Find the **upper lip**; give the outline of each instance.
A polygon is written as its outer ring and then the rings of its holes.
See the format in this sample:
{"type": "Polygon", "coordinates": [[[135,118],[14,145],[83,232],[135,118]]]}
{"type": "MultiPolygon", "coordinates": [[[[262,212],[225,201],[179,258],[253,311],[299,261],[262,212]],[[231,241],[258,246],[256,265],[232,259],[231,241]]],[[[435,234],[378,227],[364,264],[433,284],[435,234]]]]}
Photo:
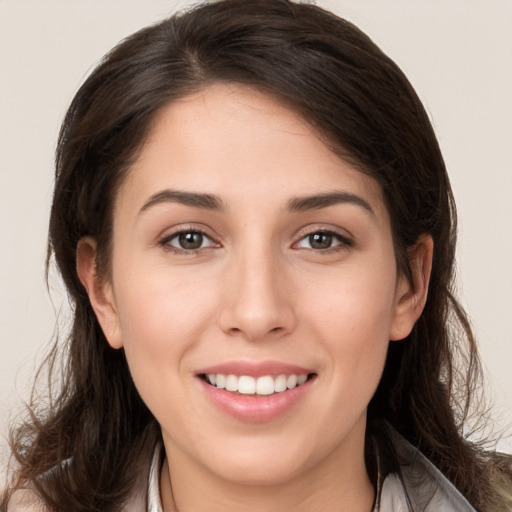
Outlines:
{"type": "Polygon", "coordinates": [[[217,374],[231,375],[240,376],[244,375],[256,377],[265,376],[292,375],[313,374],[312,370],[298,365],[272,360],[260,361],[238,360],[233,361],[228,361],[200,369],[197,373],[198,375],[217,374]]]}

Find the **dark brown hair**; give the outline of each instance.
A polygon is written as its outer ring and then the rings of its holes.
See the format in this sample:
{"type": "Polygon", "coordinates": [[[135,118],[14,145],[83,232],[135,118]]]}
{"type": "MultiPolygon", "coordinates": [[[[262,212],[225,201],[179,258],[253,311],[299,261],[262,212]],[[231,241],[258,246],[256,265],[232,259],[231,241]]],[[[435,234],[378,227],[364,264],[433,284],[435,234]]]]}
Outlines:
{"type": "Polygon", "coordinates": [[[46,363],[53,369],[59,351],[66,350],[62,387],[43,412],[34,407],[31,419],[15,432],[11,442],[18,465],[12,489],[31,484],[53,511],[119,511],[135,476],[133,468],[142,451],[159,437],[158,424],[138,395],[130,375],[123,350],[112,350],[106,341],[75,270],[77,241],[88,234],[98,241],[98,268],[108,277],[113,203],[117,190],[146,137],[156,113],[167,103],[216,82],[238,82],[275,96],[306,119],[337,154],[380,182],[390,212],[398,269],[408,275],[408,251],[423,233],[433,236],[435,252],[427,305],[412,332],[405,340],[391,343],[383,377],[368,410],[369,431],[385,419],[431,460],[480,511],[505,504],[491,485],[496,473],[505,474],[504,460],[477,449],[460,435],[470,412],[472,391],[479,385],[480,370],[475,343],[465,314],[453,295],[456,224],[455,207],[445,167],[428,115],[403,73],[369,38],[351,24],[315,6],[283,0],[225,0],[192,9],[137,32],[111,51],[83,84],[71,104],[61,129],[56,158],[56,184],[50,222],[48,262],[54,258],[68,290],[74,313],[72,329],[65,349],[54,348],[46,363]]]}

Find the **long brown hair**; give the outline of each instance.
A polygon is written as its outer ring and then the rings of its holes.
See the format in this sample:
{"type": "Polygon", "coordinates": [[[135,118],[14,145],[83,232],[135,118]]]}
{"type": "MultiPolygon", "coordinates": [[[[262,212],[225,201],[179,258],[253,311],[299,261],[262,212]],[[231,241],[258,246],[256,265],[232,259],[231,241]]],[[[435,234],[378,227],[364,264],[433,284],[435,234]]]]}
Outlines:
{"type": "Polygon", "coordinates": [[[54,258],[70,295],[74,318],[66,347],[55,346],[45,364],[54,369],[59,352],[64,352],[62,383],[44,411],[36,400],[29,420],[12,434],[12,449],[18,465],[10,491],[30,484],[53,511],[120,511],[135,476],[136,460],[160,436],[156,421],[140,398],[129,373],[123,350],[113,350],[107,343],[76,272],[76,250],[79,239],[90,235],[98,241],[98,270],[108,277],[114,198],[120,184],[143,143],[156,113],[167,103],[216,82],[234,82],[248,85],[276,97],[305,118],[340,156],[380,182],[390,214],[398,269],[408,275],[408,251],[422,233],[433,236],[435,252],[427,305],[408,339],[391,343],[383,377],[368,410],[369,431],[384,419],[424,453],[479,510],[497,509],[506,503],[492,484],[497,474],[507,478],[506,459],[484,453],[460,435],[471,411],[472,395],[482,377],[475,342],[466,315],[453,294],[456,218],[455,207],[443,159],[430,122],[422,104],[400,69],[364,34],[353,25],[313,5],[281,0],[223,0],[181,13],[132,35],[109,53],[78,91],[67,113],[60,134],[56,158],[56,182],[49,230],[48,265],[54,258]]]}

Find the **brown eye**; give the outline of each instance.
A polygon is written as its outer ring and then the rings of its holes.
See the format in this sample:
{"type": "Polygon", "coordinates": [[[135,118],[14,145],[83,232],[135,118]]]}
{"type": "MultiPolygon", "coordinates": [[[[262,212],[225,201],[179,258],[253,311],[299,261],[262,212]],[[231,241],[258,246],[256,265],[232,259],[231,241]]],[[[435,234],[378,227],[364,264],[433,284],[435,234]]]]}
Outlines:
{"type": "Polygon", "coordinates": [[[183,231],[174,234],[162,240],[161,245],[166,246],[170,249],[185,251],[197,251],[201,249],[211,247],[215,245],[212,239],[202,232],[198,231],[183,231]]]}
{"type": "Polygon", "coordinates": [[[346,249],[354,245],[351,239],[339,233],[328,231],[316,231],[305,236],[294,246],[301,249],[308,249],[318,251],[327,251],[331,249],[346,249]]]}
{"type": "Polygon", "coordinates": [[[331,248],[333,241],[333,235],[329,233],[315,233],[308,236],[308,240],[310,247],[317,250],[326,249],[331,248]]]}
{"type": "Polygon", "coordinates": [[[187,232],[185,233],[181,233],[178,237],[178,243],[180,248],[187,249],[191,250],[198,249],[202,246],[203,242],[203,237],[202,233],[196,232],[187,232]]]}

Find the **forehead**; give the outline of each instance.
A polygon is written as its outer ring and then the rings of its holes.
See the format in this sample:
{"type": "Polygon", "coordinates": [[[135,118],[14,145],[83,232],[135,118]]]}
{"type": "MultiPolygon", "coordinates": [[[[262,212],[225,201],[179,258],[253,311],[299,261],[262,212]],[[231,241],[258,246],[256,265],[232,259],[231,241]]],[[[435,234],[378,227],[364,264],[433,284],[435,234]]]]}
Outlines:
{"type": "Polygon", "coordinates": [[[275,98],[246,86],[227,84],[217,84],[172,102],[161,110],[155,118],[144,145],[120,190],[119,195],[129,195],[130,204],[140,203],[146,197],[164,188],[200,191],[220,195],[230,202],[243,201],[247,197],[271,198],[284,200],[288,197],[324,193],[340,188],[362,196],[374,205],[378,212],[386,215],[381,188],[374,179],[356,169],[333,152],[326,143],[302,117],[275,98]]]}

